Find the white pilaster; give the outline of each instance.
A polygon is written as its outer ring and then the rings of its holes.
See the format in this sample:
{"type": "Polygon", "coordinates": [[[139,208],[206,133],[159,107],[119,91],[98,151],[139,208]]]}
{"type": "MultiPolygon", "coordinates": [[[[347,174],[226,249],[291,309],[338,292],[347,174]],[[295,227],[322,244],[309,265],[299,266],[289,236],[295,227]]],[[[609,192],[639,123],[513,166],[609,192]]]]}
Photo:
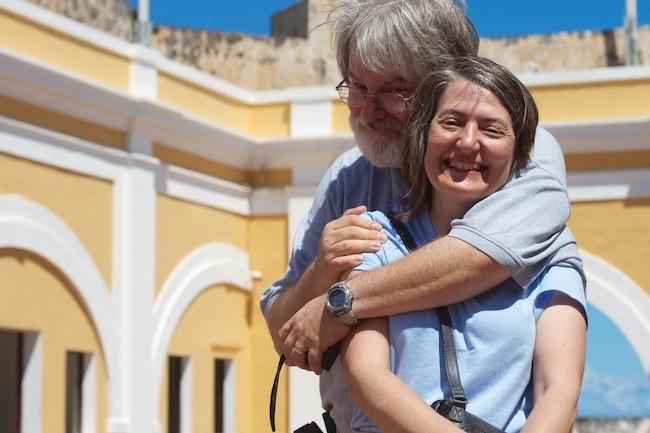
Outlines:
{"type": "Polygon", "coordinates": [[[133,49],[133,55],[129,73],[129,93],[136,98],[154,101],[157,99],[157,87],[158,69],[157,71],[155,56],[151,54],[151,51],[144,49],[144,47],[136,45],[133,49]]]}
{"type": "MultiPolygon", "coordinates": [[[[322,412],[319,388],[319,380],[316,374],[289,366],[289,431],[293,431],[310,422],[315,421],[325,431],[321,416],[322,412]]],[[[291,188],[288,208],[289,234],[288,244],[291,249],[292,237],[302,219],[307,213],[313,201],[313,188],[291,188]]]]}
{"type": "Polygon", "coordinates": [[[331,102],[328,98],[318,100],[292,101],[290,107],[290,137],[303,137],[329,135],[332,131],[332,121],[331,102]]]}
{"type": "Polygon", "coordinates": [[[21,395],[21,404],[20,431],[24,433],[39,433],[43,430],[41,429],[42,397],[42,390],[41,386],[42,380],[43,358],[42,338],[40,334],[29,332],[23,334],[24,349],[23,350],[23,374],[21,386],[22,390],[21,395]]]}
{"type": "MultiPolygon", "coordinates": [[[[128,166],[121,168],[114,189],[114,291],[118,307],[119,341],[120,348],[118,376],[110,385],[118,387],[118,401],[113,402],[114,409],[109,422],[108,433],[155,433],[159,431],[157,419],[158,396],[152,394],[153,382],[150,354],[153,335],[153,322],[152,311],[155,289],[155,202],[156,198],[154,161],[145,156],[132,155],[128,166]]],[[[129,139],[130,148],[134,143],[146,148],[148,140],[142,132],[136,130],[129,139]]]]}

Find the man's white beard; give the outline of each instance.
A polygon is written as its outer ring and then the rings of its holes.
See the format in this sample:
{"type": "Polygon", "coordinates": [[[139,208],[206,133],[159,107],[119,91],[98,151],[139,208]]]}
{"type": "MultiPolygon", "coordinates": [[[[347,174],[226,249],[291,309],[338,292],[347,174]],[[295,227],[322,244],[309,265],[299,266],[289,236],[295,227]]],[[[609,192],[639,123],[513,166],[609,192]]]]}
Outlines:
{"type": "Polygon", "coordinates": [[[349,121],[352,130],[359,147],[364,156],[375,166],[379,168],[400,167],[401,163],[401,151],[404,145],[405,139],[403,131],[403,126],[396,120],[384,120],[373,123],[373,127],[369,127],[360,120],[359,116],[350,116],[349,121]]]}

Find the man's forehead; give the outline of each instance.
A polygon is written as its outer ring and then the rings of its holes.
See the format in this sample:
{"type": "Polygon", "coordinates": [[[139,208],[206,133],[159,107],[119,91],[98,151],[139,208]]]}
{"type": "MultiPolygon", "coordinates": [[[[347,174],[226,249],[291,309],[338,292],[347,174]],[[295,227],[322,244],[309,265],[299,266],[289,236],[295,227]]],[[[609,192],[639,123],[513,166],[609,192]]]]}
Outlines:
{"type": "Polygon", "coordinates": [[[349,77],[358,81],[372,80],[375,84],[385,86],[408,86],[413,83],[401,73],[394,73],[383,71],[374,71],[358,64],[356,65],[351,63],[349,71],[349,77]]]}

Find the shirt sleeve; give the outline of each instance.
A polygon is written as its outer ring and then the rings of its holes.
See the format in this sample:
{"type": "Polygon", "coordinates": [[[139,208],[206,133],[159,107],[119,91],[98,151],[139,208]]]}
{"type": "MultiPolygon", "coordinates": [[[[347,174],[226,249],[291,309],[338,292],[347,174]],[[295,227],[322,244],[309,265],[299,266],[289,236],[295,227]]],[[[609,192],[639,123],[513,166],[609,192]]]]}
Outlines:
{"type": "Polygon", "coordinates": [[[551,266],[541,275],[535,296],[535,317],[536,322],[547,307],[550,301],[555,295],[561,294],[572,300],[581,309],[581,313],[587,323],[587,305],[586,294],[582,280],[577,272],[572,268],[561,266],[551,266]]]}
{"type": "Polygon", "coordinates": [[[264,317],[268,314],[270,307],[283,292],[296,282],[315,258],[317,253],[320,239],[324,226],[329,222],[339,217],[344,211],[345,180],[340,177],[341,171],[360,156],[359,151],[348,151],[335,160],[325,173],[319,184],[311,206],[308,212],[299,224],[293,237],[290,258],[285,275],[265,289],[260,298],[260,306],[264,317]]]}
{"type": "Polygon", "coordinates": [[[581,273],[581,264],[575,248],[575,260],[571,260],[572,248],[566,246],[575,242],[572,235],[565,225],[570,213],[570,203],[566,188],[566,179],[564,161],[560,146],[550,133],[538,127],[531,162],[525,170],[515,175],[501,189],[477,203],[462,218],[452,222],[449,235],[462,240],[485,253],[509,270],[514,280],[522,287],[527,287],[564,248],[564,252],[558,256],[566,260],[566,264],[581,273]]]}
{"type": "Polygon", "coordinates": [[[386,215],[383,212],[377,211],[367,212],[362,216],[378,223],[382,226],[382,230],[387,236],[387,240],[376,253],[370,252],[362,253],[363,262],[352,270],[356,271],[371,271],[375,269],[397,260],[407,255],[408,251],[404,243],[386,215]]]}

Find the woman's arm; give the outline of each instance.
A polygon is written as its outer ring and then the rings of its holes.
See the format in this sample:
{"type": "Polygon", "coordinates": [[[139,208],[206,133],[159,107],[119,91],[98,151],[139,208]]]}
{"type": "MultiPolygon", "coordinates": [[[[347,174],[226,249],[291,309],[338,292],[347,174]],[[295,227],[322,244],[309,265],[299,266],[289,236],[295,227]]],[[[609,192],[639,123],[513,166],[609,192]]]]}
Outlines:
{"type": "Polygon", "coordinates": [[[388,318],[364,319],[348,336],[343,342],[341,354],[341,362],[352,401],[359,408],[384,432],[399,433],[463,433],[460,429],[438,414],[423,400],[390,371],[390,361],[387,322],[388,318]]]}
{"type": "Polygon", "coordinates": [[[534,407],[522,430],[523,433],[569,432],[575,420],[577,404],[584,368],[586,332],[586,324],[579,304],[563,295],[556,295],[541,315],[538,322],[533,364],[534,407]]]}

